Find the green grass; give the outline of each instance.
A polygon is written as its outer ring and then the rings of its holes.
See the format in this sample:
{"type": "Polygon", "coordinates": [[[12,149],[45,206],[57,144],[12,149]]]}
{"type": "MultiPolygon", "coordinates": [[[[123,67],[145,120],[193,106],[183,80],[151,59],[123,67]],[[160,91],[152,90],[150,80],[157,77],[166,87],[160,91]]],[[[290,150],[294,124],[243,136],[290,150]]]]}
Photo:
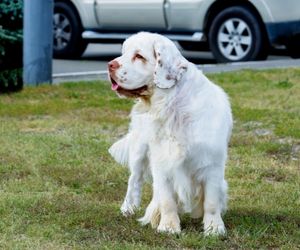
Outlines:
{"type": "Polygon", "coordinates": [[[170,249],[300,249],[300,154],[296,147],[300,144],[300,69],[285,69],[265,71],[243,71],[208,75],[211,79],[221,85],[230,96],[235,121],[226,173],[229,184],[229,208],[224,218],[228,233],[225,237],[204,237],[200,220],[193,220],[186,216],[182,216],[182,233],[175,236],[157,233],[149,227],[141,227],[136,220],[143,212],[151,197],[151,188],[148,184],[144,191],[142,208],[134,218],[125,218],[120,215],[119,208],[126,191],[128,173],[126,169],[117,165],[107,153],[108,147],[118,138],[126,132],[128,124],[128,114],[132,105],[132,101],[117,98],[107,83],[100,82],[78,83],[69,83],[58,86],[42,86],[34,88],[26,88],[20,93],[0,96],[0,249],[170,249]],[[260,135],[259,131],[266,131],[265,135],[260,135]]]}

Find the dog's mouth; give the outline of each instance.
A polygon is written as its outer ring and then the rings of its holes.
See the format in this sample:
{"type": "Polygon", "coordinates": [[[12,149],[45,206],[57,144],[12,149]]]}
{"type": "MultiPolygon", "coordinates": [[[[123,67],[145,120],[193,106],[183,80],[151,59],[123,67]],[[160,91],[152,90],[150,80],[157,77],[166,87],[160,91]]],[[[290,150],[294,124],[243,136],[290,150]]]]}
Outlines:
{"type": "Polygon", "coordinates": [[[127,97],[138,97],[145,96],[147,95],[147,91],[148,87],[145,85],[141,87],[134,89],[126,89],[122,87],[116,82],[112,76],[110,76],[111,85],[111,89],[116,92],[127,97]]]}
{"type": "Polygon", "coordinates": [[[110,79],[112,86],[111,84],[111,88],[114,92],[115,91],[119,90],[117,89],[121,87],[119,85],[110,75],[110,79]]]}

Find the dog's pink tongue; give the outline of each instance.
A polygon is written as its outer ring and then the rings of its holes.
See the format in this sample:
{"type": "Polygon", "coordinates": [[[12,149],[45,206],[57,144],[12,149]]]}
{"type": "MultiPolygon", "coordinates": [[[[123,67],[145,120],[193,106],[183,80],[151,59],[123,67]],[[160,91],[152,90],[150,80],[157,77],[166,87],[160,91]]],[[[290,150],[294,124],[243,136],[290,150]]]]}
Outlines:
{"type": "Polygon", "coordinates": [[[111,89],[114,91],[118,89],[119,85],[116,83],[112,83],[111,89]]]}

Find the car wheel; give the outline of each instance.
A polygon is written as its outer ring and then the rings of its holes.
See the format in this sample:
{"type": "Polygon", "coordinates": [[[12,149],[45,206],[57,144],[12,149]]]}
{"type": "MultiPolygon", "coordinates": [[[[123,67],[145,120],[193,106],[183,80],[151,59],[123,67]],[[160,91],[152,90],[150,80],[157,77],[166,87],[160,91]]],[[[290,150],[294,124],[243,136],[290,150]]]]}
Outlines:
{"type": "Polygon", "coordinates": [[[54,9],[53,22],[53,56],[56,58],[76,58],[81,56],[85,50],[87,46],[87,42],[84,41],[81,36],[82,32],[82,27],[80,21],[75,12],[74,8],[66,3],[62,2],[57,2],[59,3],[55,3],[54,9]]]}
{"type": "Polygon", "coordinates": [[[267,40],[265,34],[260,25],[255,15],[251,11],[244,7],[230,7],[222,11],[216,16],[211,25],[208,38],[209,40],[210,49],[218,62],[227,62],[246,61],[264,59],[267,57],[267,40]]]}

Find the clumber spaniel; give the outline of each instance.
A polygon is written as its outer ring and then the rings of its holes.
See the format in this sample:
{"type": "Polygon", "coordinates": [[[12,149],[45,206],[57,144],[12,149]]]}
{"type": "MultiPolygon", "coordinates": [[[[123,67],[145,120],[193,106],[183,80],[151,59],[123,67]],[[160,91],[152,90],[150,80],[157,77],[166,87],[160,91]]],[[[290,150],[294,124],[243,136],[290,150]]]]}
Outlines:
{"type": "Polygon", "coordinates": [[[153,194],[152,199],[146,210],[144,217],[139,220],[143,224],[150,224],[160,232],[180,233],[180,224],[179,213],[190,213],[193,218],[203,217],[204,230],[205,234],[225,234],[225,227],[220,214],[226,209],[227,191],[227,184],[224,178],[224,172],[227,155],[227,150],[232,128],[232,118],[230,105],[227,97],[223,90],[206,78],[196,66],[185,59],[173,43],[169,39],[157,34],[142,32],[128,38],[123,44],[122,55],[108,64],[112,88],[120,97],[132,97],[138,99],[131,112],[131,121],[128,133],[125,137],[113,144],[109,151],[116,161],[122,164],[128,165],[131,173],[128,183],[127,193],[121,210],[124,215],[133,214],[140,202],[142,185],[145,175],[151,175],[153,182],[153,194]]]}

